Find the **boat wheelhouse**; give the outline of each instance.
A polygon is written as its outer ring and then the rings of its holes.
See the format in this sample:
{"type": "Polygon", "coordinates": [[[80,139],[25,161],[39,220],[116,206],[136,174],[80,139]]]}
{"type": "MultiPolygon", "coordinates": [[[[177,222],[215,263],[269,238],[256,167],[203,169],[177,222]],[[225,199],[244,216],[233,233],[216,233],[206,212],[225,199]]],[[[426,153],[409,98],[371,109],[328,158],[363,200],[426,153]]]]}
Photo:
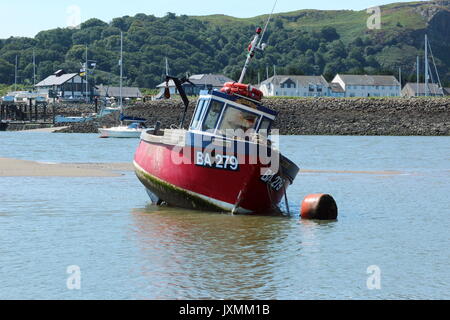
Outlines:
{"type": "Polygon", "coordinates": [[[190,127],[190,131],[201,133],[207,132],[217,135],[226,135],[227,131],[232,132],[236,132],[240,130],[245,133],[249,130],[254,130],[255,133],[262,132],[267,135],[270,131],[273,122],[278,114],[274,111],[261,105],[259,101],[249,99],[243,96],[231,95],[217,91],[208,92],[203,90],[198,101],[190,127]]]}

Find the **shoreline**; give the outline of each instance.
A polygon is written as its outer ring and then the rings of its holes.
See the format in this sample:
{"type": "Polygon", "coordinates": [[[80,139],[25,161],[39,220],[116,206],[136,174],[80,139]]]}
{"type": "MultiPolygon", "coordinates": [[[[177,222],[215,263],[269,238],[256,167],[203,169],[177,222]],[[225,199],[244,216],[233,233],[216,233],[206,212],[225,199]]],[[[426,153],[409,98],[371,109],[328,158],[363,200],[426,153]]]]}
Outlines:
{"type": "Polygon", "coordinates": [[[5,158],[0,158],[0,177],[68,177],[118,177],[122,176],[124,171],[133,171],[132,164],[124,163],[95,163],[91,164],[87,163],[49,163],[33,161],[5,158]]]}
{"type": "MultiPolygon", "coordinates": [[[[278,129],[281,135],[297,135],[314,136],[318,135],[339,136],[450,136],[450,98],[436,98],[424,99],[402,98],[283,98],[264,98],[262,104],[280,113],[273,125],[273,129],[278,129]]],[[[180,122],[182,109],[182,102],[178,99],[151,101],[124,108],[127,116],[143,118],[147,119],[147,127],[153,127],[157,121],[161,121],[161,128],[168,128],[180,122]]],[[[103,118],[80,124],[68,124],[68,128],[56,132],[58,133],[97,133],[100,127],[117,125],[117,115],[110,115],[103,118]]],[[[191,120],[197,99],[191,98],[189,110],[185,118],[191,120]]]]}

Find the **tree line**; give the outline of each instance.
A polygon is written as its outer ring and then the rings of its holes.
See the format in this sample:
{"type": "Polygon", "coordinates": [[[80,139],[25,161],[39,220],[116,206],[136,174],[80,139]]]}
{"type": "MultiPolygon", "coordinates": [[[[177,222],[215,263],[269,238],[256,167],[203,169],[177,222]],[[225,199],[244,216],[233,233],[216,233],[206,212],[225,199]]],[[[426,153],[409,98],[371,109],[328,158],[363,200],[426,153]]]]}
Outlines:
{"type": "MultiPolygon", "coordinates": [[[[36,60],[36,81],[42,80],[60,68],[70,72],[80,72],[81,63],[85,61],[86,45],[88,49],[88,59],[97,62],[92,77],[96,84],[117,84],[119,71],[120,33],[124,34],[124,76],[126,85],[144,88],[153,88],[162,81],[165,73],[165,58],[169,61],[171,75],[179,75],[205,73],[222,73],[233,79],[238,79],[247,54],[246,50],[258,25],[250,22],[239,24],[216,23],[187,16],[170,13],[160,18],[151,15],[139,14],[133,17],[127,16],[113,19],[109,24],[97,19],[91,19],[81,24],[79,29],[61,28],[40,32],[33,38],[12,37],[8,39],[0,40],[0,84],[14,84],[15,64],[16,55],[18,59],[18,82],[24,85],[33,85],[33,54],[36,60]]],[[[277,17],[271,25],[265,37],[268,46],[264,54],[258,53],[258,58],[254,60],[245,80],[251,84],[274,74],[274,68],[277,74],[308,75],[323,75],[329,80],[337,73],[372,74],[397,74],[398,62],[405,55],[401,48],[407,44],[415,41],[406,33],[402,35],[397,32],[388,34],[365,34],[345,43],[336,29],[327,25],[318,30],[302,30],[290,27],[283,19],[277,17]],[[388,57],[382,58],[387,46],[391,49],[388,57]]],[[[415,81],[414,67],[409,63],[405,63],[405,79],[415,81]]],[[[449,68],[438,59],[440,65],[448,74],[449,68]]],[[[412,57],[416,54],[416,49],[412,46],[413,50],[412,57]]]]}

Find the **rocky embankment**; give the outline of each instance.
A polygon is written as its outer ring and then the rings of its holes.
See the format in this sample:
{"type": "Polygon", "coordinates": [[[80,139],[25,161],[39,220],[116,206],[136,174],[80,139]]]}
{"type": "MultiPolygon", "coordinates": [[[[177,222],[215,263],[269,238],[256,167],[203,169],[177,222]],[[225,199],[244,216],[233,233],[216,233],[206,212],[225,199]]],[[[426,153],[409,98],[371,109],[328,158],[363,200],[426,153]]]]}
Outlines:
{"type": "MultiPolygon", "coordinates": [[[[401,135],[446,136],[450,135],[450,98],[417,98],[413,99],[395,98],[346,98],[288,99],[279,98],[275,99],[264,99],[263,104],[281,113],[274,126],[284,135],[401,135]]],[[[159,120],[165,128],[179,124],[183,107],[181,100],[167,100],[163,101],[153,101],[126,108],[126,115],[149,119],[147,125],[152,126],[159,120]]],[[[117,115],[111,115],[102,119],[87,123],[73,125],[61,132],[94,133],[100,127],[118,124],[117,115]]],[[[191,100],[191,105],[187,118],[186,123],[190,121],[195,104],[195,100],[191,100]]]]}

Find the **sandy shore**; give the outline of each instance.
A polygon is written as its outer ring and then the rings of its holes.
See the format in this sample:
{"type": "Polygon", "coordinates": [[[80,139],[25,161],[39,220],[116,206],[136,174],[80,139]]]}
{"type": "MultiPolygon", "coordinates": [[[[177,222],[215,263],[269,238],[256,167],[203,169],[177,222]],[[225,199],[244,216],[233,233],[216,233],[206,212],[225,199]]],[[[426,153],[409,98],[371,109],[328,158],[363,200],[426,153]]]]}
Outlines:
{"type": "Polygon", "coordinates": [[[4,158],[0,158],[0,177],[117,177],[123,175],[120,172],[133,170],[133,165],[128,163],[100,164],[102,163],[88,164],[79,164],[75,163],[71,164],[57,164],[4,158]]]}
{"type": "Polygon", "coordinates": [[[19,132],[36,132],[49,133],[53,133],[57,131],[67,129],[68,127],[69,126],[64,126],[62,127],[58,127],[46,128],[36,129],[22,130],[19,132]]]}
{"type": "MultiPolygon", "coordinates": [[[[114,177],[121,176],[123,172],[134,170],[132,163],[48,163],[22,160],[5,158],[0,158],[0,177],[114,177]]],[[[304,173],[327,174],[354,174],[377,175],[399,175],[404,173],[397,171],[355,171],[333,170],[301,170],[300,174],[304,173]]]]}

